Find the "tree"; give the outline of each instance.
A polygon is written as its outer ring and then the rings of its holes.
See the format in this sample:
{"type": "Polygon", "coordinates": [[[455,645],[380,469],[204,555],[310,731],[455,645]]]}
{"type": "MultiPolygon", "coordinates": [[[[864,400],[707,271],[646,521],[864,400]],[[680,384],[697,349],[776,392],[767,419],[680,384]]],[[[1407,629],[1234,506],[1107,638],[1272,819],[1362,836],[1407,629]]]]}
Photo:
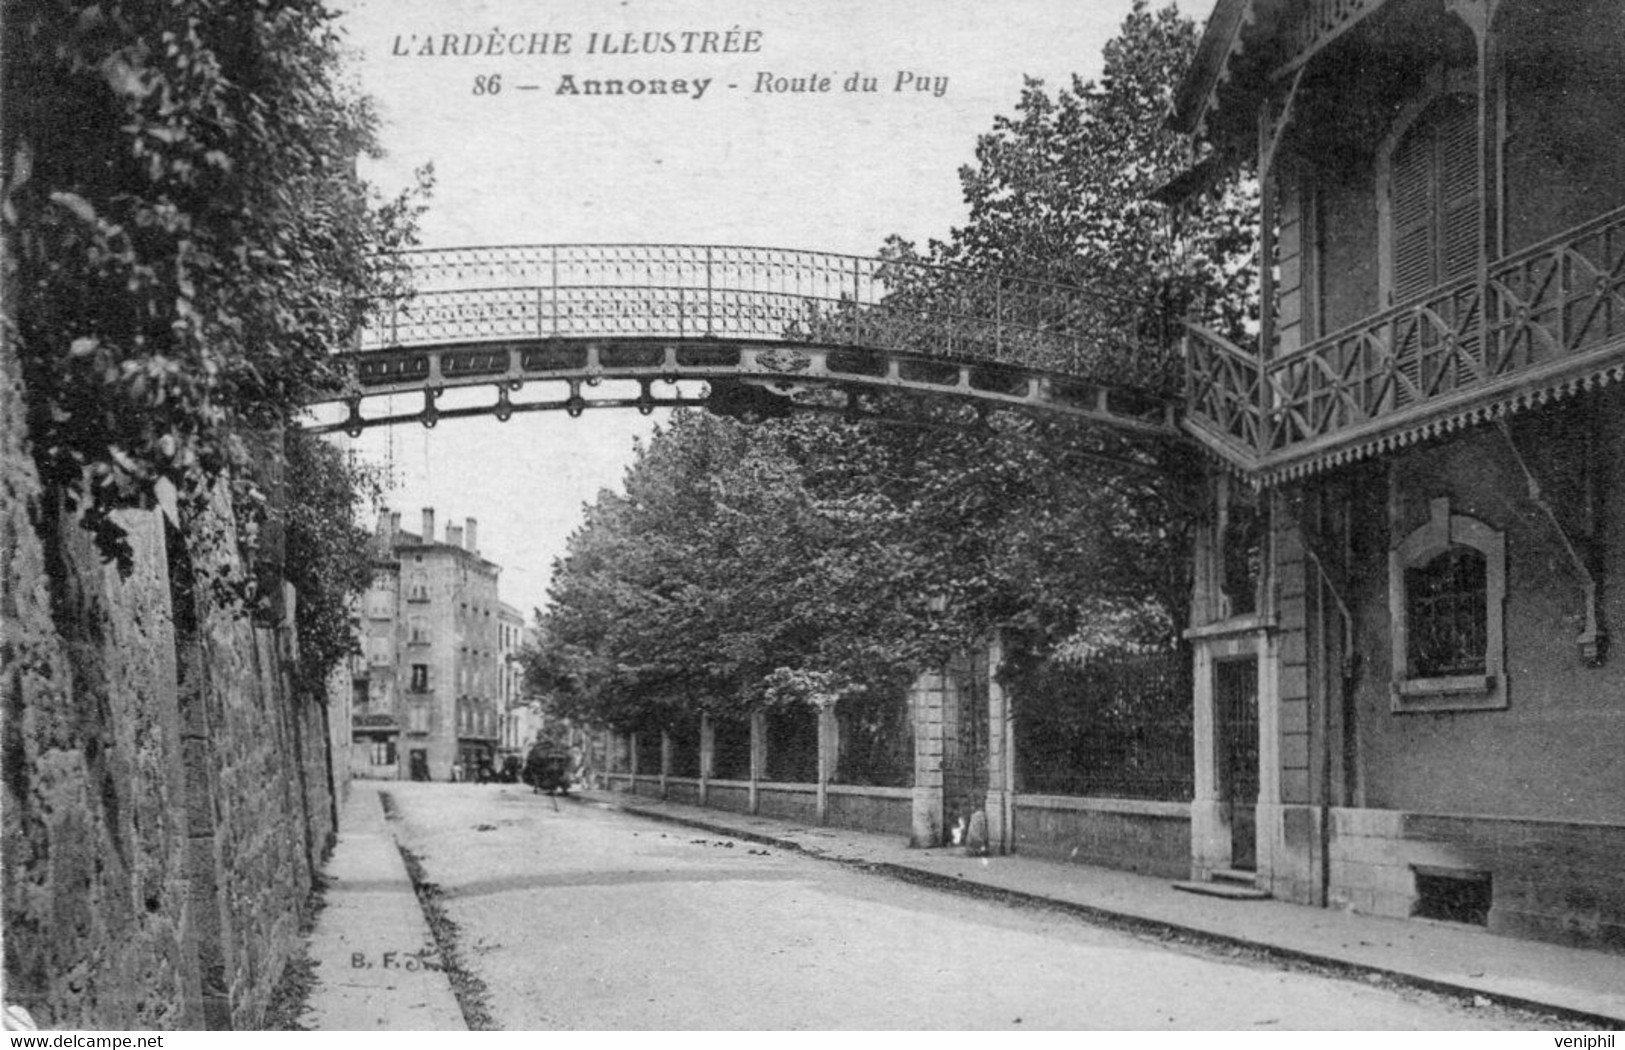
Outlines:
{"type": "MultiPolygon", "coordinates": [[[[1027,78],[1013,116],[996,117],[994,129],[978,139],[975,164],[961,168],[960,179],[970,218],[944,241],[931,240],[923,254],[903,238],[891,237],[882,251],[900,265],[920,260],[974,274],[989,272],[1093,290],[1107,301],[1147,304],[1143,319],[1176,319],[1192,311],[1222,332],[1237,334],[1256,315],[1256,188],[1242,175],[1232,175],[1193,206],[1175,213],[1155,200],[1156,191],[1189,166],[1189,142],[1166,127],[1173,91],[1194,56],[1199,33],[1172,5],[1151,12],[1146,0],[1136,0],[1117,37],[1105,46],[1103,74],[1097,83],[1073,77],[1070,86],[1050,95],[1039,80],[1027,78]]],[[[1103,360],[1074,362],[1073,367],[1159,391],[1175,390],[1180,377],[1175,340],[1166,326],[1154,322],[1123,344],[1102,343],[1111,350],[1103,360]]]]}
{"type": "MultiPolygon", "coordinates": [[[[621,494],[602,494],[556,570],[546,624],[551,651],[534,665],[586,718],[625,726],[698,708],[719,711],[896,691],[919,669],[1003,626],[1018,628],[1032,655],[1177,645],[1187,605],[1194,464],[1181,448],[1109,436],[1082,426],[999,412],[970,427],[955,407],[898,396],[880,399],[899,426],[858,425],[825,416],[758,414],[747,423],[682,413],[641,451],[621,494]]],[[[1009,361],[1108,377],[1166,395],[1181,378],[1166,321],[1188,310],[1205,310],[1222,328],[1240,326],[1248,316],[1252,238],[1244,184],[1226,186],[1174,226],[1150,195],[1182,169],[1186,147],[1163,127],[1173,85],[1195,51],[1196,30],[1171,8],[1151,13],[1142,1],[1107,48],[1104,77],[1050,96],[1029,80],[1013,117],[1000,117],[961,176],[970,220],[923,255],[896,237],[885,246],[887,299],[876,307],[848,303],[804,320],[800,337],[864,330],[878,344],[925,353],[949,352],[922,340],[936,330],[912,322],[923,308],[974,316],[1017,302],[1032,322],[1030,340],[1005,340],[995,349],[1009,361]],[[1075,324],[1100,337],[1069,344],[1045,334],[1075,324]],[[1058,294],[1058,285],[1088,285],[1093,295],[1058,294]]]]}
{"type": "Polygon", "coordinates": [[[304,431],[291,428],[285,440],[287,491],[284,545],[285,577],[295,587],[297,598],[295,617],[299,648],[298,676],[301,689],[310,695],[322,695],[327,677],[349,656],[358,652],[354,599],[366,589],[372,574],[372,537],[357,514],[366,502],[375,508],[382,494],[382,479],[377,469],[362,465],[327,442],[304,431]]]}
{"type": "Polygon", "coordinates": [[[414,191],[383,202],[358,179],[353,161],[377,150],[372,109],[344,82],[334,13],[319,0],[240,4],[218,0],[113,0],[96,4],[6,1],[3,25],[5,121],[0,137],[7,261],[8,336],[17,344],[27,395],[33,453],[44,482],[78,508],[106,556],[127,560],[128,548],[110,514],[120,507],[150,506],[161,478],[192,499],[234,474],[241,492],[249,490],[242,434],[280,428],[311,393],[333,382],[332,351],[347,345],[379,297],[397,291],[398,275],[382,253],[410,242],[428,172],[414,191]]]}

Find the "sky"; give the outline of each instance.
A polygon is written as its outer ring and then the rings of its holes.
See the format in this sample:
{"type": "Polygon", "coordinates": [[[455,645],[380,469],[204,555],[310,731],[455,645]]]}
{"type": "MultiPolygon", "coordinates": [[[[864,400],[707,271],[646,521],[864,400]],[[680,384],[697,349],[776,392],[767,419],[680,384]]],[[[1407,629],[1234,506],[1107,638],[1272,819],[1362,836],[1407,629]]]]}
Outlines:
{"type": "MultiPolygon", "coordinates": [[[[437,183],[420,231],[424,247],[566,243],[712,243],[871,254],[894,232],[922,244],[966,220],[957,171],[974,160],[975,139],[1015,107],[1026,74],[1052,88],[1099,76],[1102,48],[1131,8],[1131,0],[767,0],[353,0],[341,19],[360,86],[379,105],[385,159],[364,164],[363,177],[391,193],[409,184],[413,169],[432,162],[437,183]],[[668,93],[611,98],[570,93],[592,79],[665,81],[668,93]]],[[[349,445],[390,473],[389,505],[414,529],[422,507],[433,506],[441,523],[478,519],[481,554],[502,566],[500,596],[527,616],[544,605],[551,566],[600,488],[618,488],[638,439],[660,421],[628,410],[600,410],[572,419],[558,412],[520,413],[504,424],[488,417],[370,430],[349,445]]],[[[1207,2],[1181,8],[1204,17],[1207,2]]]]}

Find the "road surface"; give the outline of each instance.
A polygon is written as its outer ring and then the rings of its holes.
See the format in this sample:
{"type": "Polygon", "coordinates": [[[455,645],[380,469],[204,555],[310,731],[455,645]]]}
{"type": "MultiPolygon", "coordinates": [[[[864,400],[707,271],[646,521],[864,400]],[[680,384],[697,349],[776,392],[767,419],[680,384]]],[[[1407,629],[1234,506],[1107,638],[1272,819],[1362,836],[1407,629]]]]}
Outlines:
{"type": "Polygon", "coordinates": [[[794,853],[624,814],[600,804],[535,795],[523,786],[397,783],[388,786],[398,837],[415,857],[440,911],[455,924],[455,963],[473,979],[464,1001],[474,1023],[502,1029],[723,1030],[933,1029],[1446,1030],[1520,1028],[1516,1015],[1406,989],[1282,968],[1237,954],[1100,928],[1065,913],[986,901],[905,883],[794,853]]]}

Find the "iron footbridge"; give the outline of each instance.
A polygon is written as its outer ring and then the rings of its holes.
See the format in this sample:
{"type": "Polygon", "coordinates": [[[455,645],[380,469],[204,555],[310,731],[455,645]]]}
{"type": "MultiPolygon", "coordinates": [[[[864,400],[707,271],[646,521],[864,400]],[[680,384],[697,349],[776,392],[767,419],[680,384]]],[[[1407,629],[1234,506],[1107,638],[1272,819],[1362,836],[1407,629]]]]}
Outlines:
{"type": "Polygon", "coordinates": [[[504,420],[519,412],[631,407],[646,413],[665,406],[703,405],[717,411],[776,413],[794,404],[864,414],[875,398],[893,391],[959,399],[983,415],[996,408],[1027,410],[1103,424],[1124,435],[1178,438],[1174,400],[1104,376],[1132,377],[1158,317],[1146,305],[1085,289],[911,262],[787,249],[700,245],[598,245],[576,244],[420,250],[394,257],[413,293],[384,304],[354,350],[340,354],[344,384],[323,400],[344,405],[345,418],[311,428],[357,434],[370,427],[488,414],[504,420]],[[493,397],[451,407],[440,402],[449,389],[490,388],[493,397]],[[405,396],[415,405],[410,411],[367,414],[379,398],[405,396]]]}

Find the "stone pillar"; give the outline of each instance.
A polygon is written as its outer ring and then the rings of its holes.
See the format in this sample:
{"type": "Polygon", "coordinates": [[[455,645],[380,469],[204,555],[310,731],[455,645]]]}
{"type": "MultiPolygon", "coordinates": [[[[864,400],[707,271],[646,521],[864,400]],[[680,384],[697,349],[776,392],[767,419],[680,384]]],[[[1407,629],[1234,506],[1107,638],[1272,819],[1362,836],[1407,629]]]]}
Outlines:
{"type": "Polygon", "coordinates": [[[699,762],[699,801],[702,806],[708,805],[708,789],[709,781],[714,772],[715,742],[715,727],[709,715],[702,711],[700,719],[699,762]]]}
{"type": "Polygon", "coordinates": [[[1193,648],[1193,798],[1191,806],[1192,852],[1192,878],[1205,880],[1212,871],[1230,867],[1230,833],[1219,795],[1218,768],[1218,733],[1214,662],[1211,647],[1200,640],[1193,648]]]}
{"type": "Polygon", "coordinates": [[[1014,852],[1015,759],[1015,721],[1010,697],[996,679],[1003,658],[1003,638],[996,631],[988,643],[986,664],[988,705],[988,794],[985,809],[987,824],[987,846],[990,853],[1003,854],[1014,852]]]}
{"type": "Polygon", "coordinates": [[[944,669],[938,668],[919,675],[910,689],[909,698],[915,732],[915,768],[910,846],[918,848],[935,847],[944,841],[944,707],[946,684],[944,669]]]}
{"type": "Polygon", "coordinates": [[[637,795],[637,779],[639,772],[638,755],[639,757],[638,735],[635,731],[628,735],[630,787],[632,794],[637,795]]]}
{"type": "Polygon", "coordinates": [[[661,734],[660,798],[667,799],[668,781],[672,764],[673,748],[673,742],[669,730],[662,728],[661,734]]]}
{"type": "Polygon", "coordinates": [[[835,779],[839,750],[839,729],[835,706],[833,700],[818,706],[818,754],[816,807],[819,824],[828,824],[828,785],[835,779]]]}
{"type": "Polygon", "coordinates": [[[764,778],[767,754],[767,738],[765,712],[755,711],[750,716],[751,747],[748,807],[750,813],[755,814],[759,813],[759,792],[758,783],[764,778]]]}

